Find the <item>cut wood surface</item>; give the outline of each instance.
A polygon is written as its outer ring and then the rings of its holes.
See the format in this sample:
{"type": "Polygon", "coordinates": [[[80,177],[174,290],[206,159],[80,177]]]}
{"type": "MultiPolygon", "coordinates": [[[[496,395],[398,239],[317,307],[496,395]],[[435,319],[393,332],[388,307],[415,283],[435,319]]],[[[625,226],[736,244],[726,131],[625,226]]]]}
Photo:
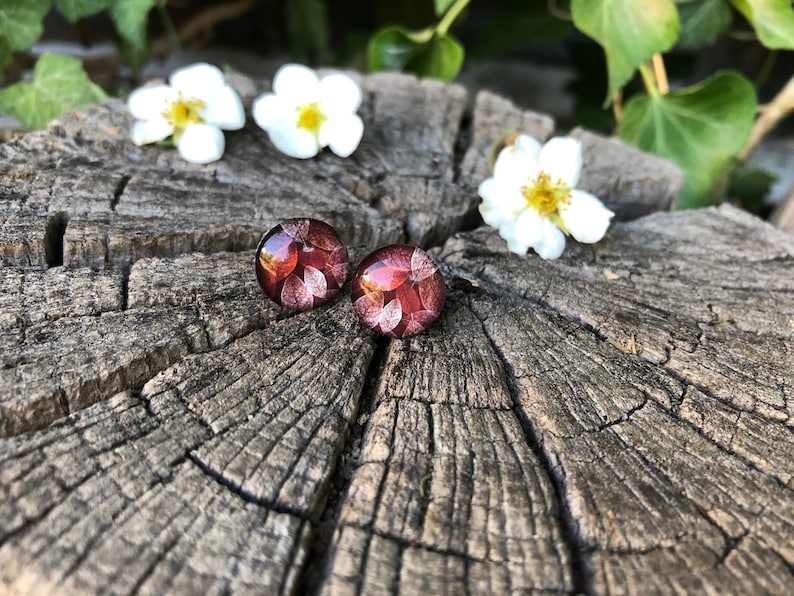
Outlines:
{"type": "MultiPolygon", "coordinates": [[[[667,210],[682,180],[676,167],[612,140],[577,129],[586,160],[580,186],[602,197],[618,216],[606,238],[595,246],[570,244],[557,262],[512,255],[493,229],[478,226],[476,186],[487,176],[489,148],[509,129],[548,138],[555,123],[483,91],[470,103],[462,87],[396,75],[363,76],[365,135],[357,152],[346,161],[326,152],[308,162],[283,157],[253,124],[228,136],[223,161],[203,167],[182,162],[174,150],[134,146],[129,140],[130,117],[118,99],[66,116],[46,129],[0,147],[0,335],[0,592],[29,594],[146,593],[384,594],[627,593],[786,594],[794,582],[794,237],[731,207],[672,213],[667,210]],[[380,245],[408,241],[428,248],[445,273],[449,298],[440,319],[426,333],[406,340],[377,339],[358,323],[345,294],[318,310],[295,315],[265,300],[254,277],[253,252],[262,234],[282,218],[315,216],[335,226],[349,247],[353,264],[380,245]]],[[[269,84],[234,76],[246,104],[269,84]]]]}

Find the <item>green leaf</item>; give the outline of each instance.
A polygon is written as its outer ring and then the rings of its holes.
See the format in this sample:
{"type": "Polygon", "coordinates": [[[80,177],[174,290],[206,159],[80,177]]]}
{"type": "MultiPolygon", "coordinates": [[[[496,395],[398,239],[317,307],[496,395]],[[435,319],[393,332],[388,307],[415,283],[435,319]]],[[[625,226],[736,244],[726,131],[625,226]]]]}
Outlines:
{"type": "Polygon", "coordinates": [[[419,76],[437,78],[447,81],[453,80],[460,70],[464,57],[464,50],[460,43],[449,34],[437,35],[430,30],[418,31],[410,31],[394,25],[380,29],[372,37],[368,45],[368,65],[370,71],[390,70],[411,72],[419,76]]]}
{"type": "Polygon", "coordinates": [[[155,5],[157,0],[109,0],[109,10],[120,36],[132,46],[133,50],[140,51],[144,49],[146,41],[146,29],[149,11],[155,5]]]}
{"type": "Polygon", "coordinates": [[[435,15],[439,17],[443,15],[456,0],[434,0],[435,15]]]}
{"type": "Polygon", "coordinates": [[[61,13],[71,22],[75,22],[79,19],[92,15],[109,8],[113,0],[56,0],[56,6],[61,13]]]}
{"type": "Polygon", "coordinates": [[[723,70],[698,85],[673,93],[653,96],[643,95],[634,97],[626,103],[623,118],[618,127],[618,135],[624,140],[642,149],[671,160],[681,167],[685,175],[685,182],[676,205],[680,208],[699,207],[714,201],[709,192],[725,165],[743,148],[752,127],[757,107],[755,91],[751,83],[740,74],[723,70]]]}
{"type": "Polygon", "coordinates": [[[765,199],[774,183],[777,181],[778,177],[762,169],[742,165],[734,169],[731,173],[728,191],[728,196],[738,201],[744,209],[760,215],[766,207],[765,199]]]}
{"type": "Polygon", "coordinates": [[[43,20],[51,5],[51,0],[0,0],[0,67],[11,61],[12,54],[16,51],[26,50],[38,40],[43,30],[43,20]]]}
{"type": "Polygon", "coordinates": [[[755,30],[760,42],[766,47],[772,49],[794,49],[794,8],[789,0],[730,0],[737,10],[748,20],[755,30]]]}
{"type": "Polygon", "coordinates": [[[571,6],[574,24],[581,31],[598,42],[604,48],[608,67],[608,94],[604,105],[609,104],[615,94],[633,75],[637,67],[655,54],[667,51],[674,45],[679,33],[679,23],[676,8],[672,0],[576,0],[572,0],[571,6]]]}
{"type": "Polygon", "coordinates": [[[713,43],[724,33],[728,30],[732,23],[733,13],[726,0],[701,0],[680,2],[678,10],[680,25],[680,31],[678,45],[685,48],[699,48],[713,43]]]}
{"type": "Polygon", "coordinates": [[[0,91],[0,112],[8,113],[14,116],[25,126],[32,129],[41,128],[48,122],[68,110],[80,108],[91,103],[103,101],[108,97],[103,90],[89,80],[79,60],[66,56],[46,53],[39,58],[34,68],[32,81],[16,83],[0,91]]]}
{"type": "Polygon", "coordinates": [[[527,3],[521,0],[514,0],[507,9],[500,12],[498,16],[491,21],[485,29],[471,55],[477,57],[484,57],[490,55],[506,53],[525,44],[535,42],[552,42],[560,39],[570,32],[573,26],[571,22],[562,20],[552,15],[543,3],[527,3]]]}

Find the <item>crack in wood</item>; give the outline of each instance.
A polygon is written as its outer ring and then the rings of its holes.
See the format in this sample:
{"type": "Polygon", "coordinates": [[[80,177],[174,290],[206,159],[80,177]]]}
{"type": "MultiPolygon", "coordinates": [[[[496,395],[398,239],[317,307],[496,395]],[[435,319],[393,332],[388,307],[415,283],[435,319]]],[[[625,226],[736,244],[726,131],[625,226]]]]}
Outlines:
{"type": "Polygon", "coordinates": [[[282,504],[275,500],[261,497],[249,491],[227,477],[221,472],[213,468],[196,456],[194,452],[187,454],[187,459],[199,468],[204,474],[236,495],[244,501],[274,512],[290,515],[297,518],[305,521],[309,521],[310,517],[309,513],[298,508],[289,507],[282,504]]]}
{"type": "Polygon", "coordinates": [[[110,208],[112,212],[115,212],[118,205],[124,192],[124,191],[132,176],[129,174],[123,174],[119,179],[114,190],[113,196],[111,201],[110,208]]]}
{"type": "Polygon", "coordinates": [[[571,572],[574,593],[589,594],[593,591],[592,577],[593,573],[589,552],[590,548],[579,532],[578,523],[565,496],[567,492],[565,477],[553,463],[531,422],[518,400],[512,367],[504,355],[498,343],[492,338],[484,321],[480,319],[478,311],[470,305],[471,310],[481,323],[484,336],[488,339],[494,354],[499,358],[507,376],[507,381],[514,413],[523,431],[526,442],[540,462],[544,472],[553,487],[557,507],[558,521],[563,541],[571,557],[571,572]]]}
{"type": "Polygon", "coordinates": [[[45,255],[45,261],[48,267],[55,267],[64,265],[64,249],[63,242],[69,220],[69,215],[65,212],[59,212],[51,216],[47,224],[43,240],[45,255]]]}
{"type": "Polygon", "coordinates": [[[306,565],[299,571],[294,594],[318,594],[322,583],[332,564],[332,541],[335,533],[340,529],[339,522],[342,508],[346,500],[353,477],[355,463],[360,461],[359,453],[369,417],[374,413],[376,406],[376,392],[387,357],[387,351],[391,340],[379,338],[369,363],[364,389],[362,390],[354,417],[355,421],[334,464],[334,470],[330,479],[327,498],[321,512],[317,516],[306,565]]]}

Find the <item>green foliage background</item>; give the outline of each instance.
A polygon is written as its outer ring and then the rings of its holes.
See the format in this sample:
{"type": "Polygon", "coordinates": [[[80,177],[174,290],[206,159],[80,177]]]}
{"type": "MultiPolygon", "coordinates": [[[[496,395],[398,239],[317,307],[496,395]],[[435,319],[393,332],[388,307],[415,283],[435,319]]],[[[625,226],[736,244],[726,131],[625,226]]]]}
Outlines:
{"type": "MultiPolygon", "coordinates": [[[[668,89],[663,65],[673,64],[678,53],[708,46],[739,29],[769,51],[794,49],[794,9],[789,0],[507,0],[499,3],[489,25],[480,28],[477,42],[467,44],[472,55],[479,57],[501,55],[525,43],[554,43],[567,36],[587,36],[601,47],[605,96],[593,99],[592,113],[613,108],[618,121],[614,132],[627,142],[678,163],[687,178],[677,203],[680,208],[698,207],[723,200],[725,183],[734,171],[746,190],[765,178],[740,169],[738,157],[748,141],[758,110],[755,86],[745,76],[734,70],[722,70],[686,88],[668,89]]],[[[452,82],[464,64],[467,50],[452,32],[465,25],[471,7],[486,0],[408,0],[397,4],[384,1],[371,3],[375,12],[399,17],[374,30],[359,32],[359,39],[366,39],[366,65],[370,71],[399,70],[452,82]]],[[[16,53],[27,51],[42,35],[44,19],[55,11],[74,24],[94,15],[105,15],[114,25],[120,47],[133,67],[147,55],[147,37],[155,15],[167,20],[169,1],[159,0],[0,0],[0,67],[10,64],[16,53]]],[[[28,128],[39,128],[64,111],[104,99],[107,94],[88,79],[79,61],[65,56],[43,55],[35,66],[31,80],[12,83],[0,91],[0,111],[14,115],[28,128]]],[[[351,56],[347,50],[331,51],[337,4],[324,0],[283,0],[282,22],[271,27],[285,31],[292,59],[327,64],[335,57],[351,56]]],[[[203,8],[210,0],[196,0],[203,8]]]]}

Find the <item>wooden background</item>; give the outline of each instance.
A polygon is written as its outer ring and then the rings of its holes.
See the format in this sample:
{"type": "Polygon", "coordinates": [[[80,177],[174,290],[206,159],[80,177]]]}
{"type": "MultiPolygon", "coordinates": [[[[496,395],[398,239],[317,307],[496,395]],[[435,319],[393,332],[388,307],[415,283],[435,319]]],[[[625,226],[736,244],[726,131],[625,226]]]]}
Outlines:
{"type": "MultiPolygon", "coordinates": [[[[554,122],[485,92],[471,99],[461,87],[396,75],[363,76],[365,135],[357,152],[345,161],[327,152],[308,162],[280,156],[254,123],[228,136],[224,160],[207,166],[187,164],[173,150],[134,146],[129,140],[130,118],[118,99],[65,117],[49,128],[0,147],[0,584],[10,593],[484,593],[785,593],[794,583],[794,238],[730,206],[689,212],[667,212],[682,179],[675,167],[608,139],[578,130],[587,160],[580,186],[599,195],[619,216],[605,239],[594,247],[570,243],[559,261],[512,255],[492,229],[478,227],[476,186],[487,176],[487,154],[508,128],[548,138],[554,122]],[[264,299],[254,277],[253,252],[262,234],[280,219],[315,216],[335,226],[349,246],[353,264],[379,245],[405,240],[430,249],[446,276],[449,300],[441,317],[427,333],[400,342],[373,337],[356,321],[346,295],[313,312],[288,314],[264,299]]],[[[269,84],[234,76],[246,105],[269,84]]]]}

